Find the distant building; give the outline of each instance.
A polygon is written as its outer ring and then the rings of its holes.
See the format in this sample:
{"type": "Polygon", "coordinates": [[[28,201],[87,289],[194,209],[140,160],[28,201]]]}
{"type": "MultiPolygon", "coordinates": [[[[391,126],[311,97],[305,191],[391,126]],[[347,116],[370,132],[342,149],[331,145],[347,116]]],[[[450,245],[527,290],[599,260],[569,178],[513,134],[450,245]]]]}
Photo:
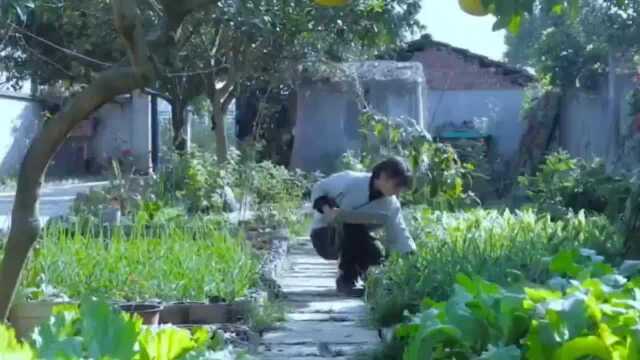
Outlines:
{"type": "Polygon", "coordinates": [[[410,44],[396,55],[398,60],[421,63],[425,74],[426,88],[424,95],[425,112],[424,125],[425,129],[435,136],[448,129],[474,127],[492,137],[492,155],[497,156],[508,162],[512,161],[517,154],[521,137],[527,127],[521,121],[521,111],[525,88],[536,79],[528,72],[451,45],[433,40],[429,35],[425,35],[410,44]]]}

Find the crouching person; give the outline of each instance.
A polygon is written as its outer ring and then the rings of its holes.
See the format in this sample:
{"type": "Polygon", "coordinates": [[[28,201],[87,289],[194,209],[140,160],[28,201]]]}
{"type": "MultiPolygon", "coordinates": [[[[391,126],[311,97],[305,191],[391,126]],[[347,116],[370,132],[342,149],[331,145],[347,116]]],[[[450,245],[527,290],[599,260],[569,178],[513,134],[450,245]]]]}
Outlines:
{"type": "Polygon", "coordinates": [[[316,252],[325,259],[339,261],[339,272],[336,281],[337,292],[350,296],[361,296],[364,290],[355,288],[357,281],[365,276],[369,267],[381,264],[383,257],[382,246],[387,252],[412,253],[415,249],[415,244],[405,225],[401,210],[401,206],[397,196],[410,187],[411,177],[409,169],[401,159],[390,158],[376,165],[371,173],[347,171],[337,173],[315,184],[311,193],[315,215],[311,233],[311,239],[316,252]],[[379,228],[384,228],[385,240],[381,243],[370,233],[379,228]]]}

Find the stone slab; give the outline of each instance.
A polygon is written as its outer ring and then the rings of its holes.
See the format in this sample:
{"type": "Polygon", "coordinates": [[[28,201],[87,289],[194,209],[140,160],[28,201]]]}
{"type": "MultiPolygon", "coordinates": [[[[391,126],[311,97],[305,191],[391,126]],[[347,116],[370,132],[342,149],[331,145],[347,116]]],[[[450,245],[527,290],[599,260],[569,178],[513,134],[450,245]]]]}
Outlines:
{"type": "Polygon", "coordinates": [[[282,328],[270,333],[265,334],[263,341],[270,344],[306,345],[324,342],[331,344],[351,345],[356,344],[374,344],[378,339],[377,331],[363,328],[360,328],[361,324],[357,322],[341,322],[334,325],[324,321],[298,321],[292,320],[284,324],[282,328]]]}
{"type": "Polygon", "coordinates": [[[336,359],[345,358],[349,355],[365,351],[370,348],[369,346],[360,344],[352,345],[330,345],[326,348],[322,349],[317,345],[286,346],[278,345],[271,347],[260,347],[264,358],[282,359],[301,358],[311,358],[315,359],[322,358],[327,358],[336,359]]]}

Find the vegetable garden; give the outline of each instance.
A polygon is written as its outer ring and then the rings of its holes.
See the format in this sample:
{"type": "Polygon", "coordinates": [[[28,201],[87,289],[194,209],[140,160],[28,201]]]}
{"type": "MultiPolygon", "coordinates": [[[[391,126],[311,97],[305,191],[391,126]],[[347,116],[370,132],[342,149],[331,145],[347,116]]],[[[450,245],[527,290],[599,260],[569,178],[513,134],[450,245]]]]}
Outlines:
{"type": "MultiPolygon", "coordinates": [[[[84,39],[86,52],[115,64],[128,64],[126,68],[109,68],[96,77],[96,69],[62,61],[61,72],[48,73],[40,60],[29,64],[26,48],[5,65],[19,81],[37,75],[44,84],[64,83],[74,100],[59,114],[49,119],[31,145],[18,179],[11,234],[0,242],[1,279],[0,308],[8,314],[9,324],[0,325],[0,359],[244,359],[248,345],[239,332],[263,333],[283,319],[283,300],[272,270],[294,237],[308,236],[309,214],[305,213],[311,186],[324,175],[291,170],[258,157],[254,143],[240,151],[227,151],[223,115],[238,87],[287,88],[289,79],[270,79],[269,73],[286,73],[305,57],[338,57],[337,62],[379,53],[392,40],[418,28],[415,17],[420,5],[414,1],[372,2],[347,1],[283,2],[216,2],[220,18],[202,1],[160,1],[138,6],[137,1],[96,2],[90,13],[113,16],[113,42],[123,43],[104,54],[91,47],[105,39],[84,39]],[[113,162],[113,180],[105,187],[77,196],[69,215],[36,225],[38,192],[50,157],[73,128],[103,103],[151,83],[169,93],[176,109],[173,126],[176,151],[153,175],[139,176],[113,162]],[[183,133],[185,105],[200,95],[210,100],[212,128],[218,136],[216,156],[194,149],[186,151],[183,133]],[[176,91],[172,80],[177,78],[190,85],[176,91]],[[143,26],[154,28],[145,39],[143,26]],[[203,68],[186,74],[183,67],[203,68]],[[23,74],[26,64],[38,69],[23,74]],[[346,8],[317,10],[317,6],[346,8]],[[343,58],[335,54],[349,50],[343,58]]],[[[537,360],[576,359],[625,360],[640,359],[640,223],[640,187],[633,175],[611,175],[604,163],[571,158],[565,151],[548,152],[535,173],[511,180],[528,195],[525,205],[484,207],[472,189],[485,179],[487,165],[474,160],[479,148],[458,149],[433,141],[419,124],[402,122],[378,114],[363,104],[360,115],[361,147],[345,154],[335,165],[340,170],[365,170],[389,155],[405,158],[414,174],[414,187],[402,197],[405,218],[418,249],[411,255],[389,254],[384,264],[367,273],[365,298],[370,326],[380,330],[380,349],[362,355],[369,359],[402,360],[434,359],[537,360]]],[[[496,27],[517,31],[525,16],[533,12],[533,1],[476,0],[459,2],[465,11],[475,16],[496,15],[496,27]]],[[[29,23],[25,8],[44,8],[45,18],[72,17],[71,12],[52,10],[47,5],[9,1],[12,11],[0,12],[0,18],[29,23]]],[[[574,12],[580,1],[548,0],[543,6],[559,14],[574,12]]],[[[102,29],[102,22],[86,22],[84,10],[67,26],[102,29]]],[[[629,101],[636,115],[639,92],[634,91],[629,101]]],[[[12,22],[7,34],[22,33],[12,22]]],[[[9,35],[0,48],[7,44],[17,46],[9,35]]],[[[632,6],[626,1],[616,1],[617,6],[632,6]]]]}

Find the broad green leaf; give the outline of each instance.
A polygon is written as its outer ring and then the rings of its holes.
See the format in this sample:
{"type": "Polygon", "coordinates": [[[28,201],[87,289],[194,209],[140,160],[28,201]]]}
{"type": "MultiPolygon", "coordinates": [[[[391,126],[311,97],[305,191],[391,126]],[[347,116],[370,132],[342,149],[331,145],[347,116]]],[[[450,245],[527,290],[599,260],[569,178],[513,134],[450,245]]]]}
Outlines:
{"type": "Polygon", "coordinates": [[[560,299],[562,298],[562,294],[560,292],[546,289],[544,288],[526,288],[524,289],[528,299],[535,304],[541,303],[546,301],[560,299]]]}
{"type": "Polygon", "coordinates": [[[100,359],[106,357],[124,359],[132,358],[135,353],[134,349],[139,332],[139,320],[129,319],[121,314],[114,311],[107,303],[93,300],[87,300],[82,303],[81,310],[81,324],[82,334],[88,355],[92,358],[100,359]]]}
{"type": "Polygon", "coordinates": [[[577,255],[575,251],[563,251],[553,257],[550,266],[550,271],[557,274],[564,274],[568,275],[572,277],[577,277],[579,273],[584,269],[575,263],[576,255],[577,255]]]}
{"type": "Polygon", "coordinates": [[[557,350],[553,353],[553,360],[577,360],[589,356],[602,360],[608,360],[612,359],[611,351],[607,345],[599,338],[595,336],[587,336],[574,339],[564,344],[557,350]]]}
{"type": "Polygon", "coordinates": [[[171,327],[166,327],[155,331],[151,329],[144,329],[139,338],[139,342],[142,352],[147,357],[143,357],[143,360],[173,360],[178,359],[197,347],[197,344],[191,339],[191,335],[188,330],[171,327]]]}
{"type": "Polygon", "coordinates": [[[13,360],[29,360],[36,359],[33,351],[28,345],[17,340],[15,334],[14,330],[4,325],[0,325],[0,359],[13,360]]]}
{"type": "Polygon", "coordinates": [[[567,331],[570,338],[580,335],[588,327],[590,320],[587,304],[586,305],[587,299],[584,295],[575,294],[563,299],[557,300],[553,300],[547,303],[547,318],[553,322],[556,327],[559,326],[567,331]]]}
{"type": "MultiPolygon", "coordinates": [[[[541,337],[541,333],[545,332],[548,328],[548,324],[545,324],[536,320],[532,320],[530,331],[526,338],[525,343],[527,347],[527,359],[541,360],[550,358],[556,341],[551,342],[541,337]]],[[[552,337],[551,340],[555,340],[552,337]]]]}
{"type": "Polygon", "coordinates": [[[82,346],[83,342],[82,338],[78,336],[78,329],[79,315],[77,309],[69,309],[69,311],[62,311],[62,308],[57,308],[48,322],[37,328],[33,335],[33,340],[39,357],[46,359],[69,358],[80,358],[83,354],[82,346]]]}
{"type": "Polygon", "coordinates": [[[425,328],[410,341],[403,355],[403,360],[410,360],[431,359],[434,347],[442,343],[454,344],[460,342],[461,333],[456,327],[447,325],[440,325],[428,328],[425,328]]]}

